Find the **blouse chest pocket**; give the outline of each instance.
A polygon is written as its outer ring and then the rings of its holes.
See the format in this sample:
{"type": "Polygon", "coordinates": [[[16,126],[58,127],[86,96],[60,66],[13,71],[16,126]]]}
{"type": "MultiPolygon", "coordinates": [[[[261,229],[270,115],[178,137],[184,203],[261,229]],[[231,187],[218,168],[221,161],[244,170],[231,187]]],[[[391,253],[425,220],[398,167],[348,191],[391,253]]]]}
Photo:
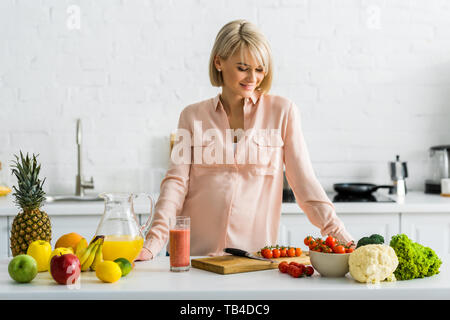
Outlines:
{"type": "Polygon", "coordinates": [[[255,175],[273,175],[282,169],[282,156],[284,143],[280,135],[254,135],[250,141],[249,150],[249,163],[251,168],[251,172],[255,175]]]}

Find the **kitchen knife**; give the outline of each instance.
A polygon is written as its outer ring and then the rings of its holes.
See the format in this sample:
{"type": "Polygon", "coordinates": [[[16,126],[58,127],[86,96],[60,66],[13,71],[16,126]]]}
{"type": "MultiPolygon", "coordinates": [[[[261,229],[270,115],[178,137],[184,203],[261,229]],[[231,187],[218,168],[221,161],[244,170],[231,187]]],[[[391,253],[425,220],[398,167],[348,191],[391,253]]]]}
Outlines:
{"type": "Polygon", "coordinates": [[[266,258],[260,257],[243,250],[234,248],[226,248],[225,247],[224,252],[231,254],[235,256],[240,256],[249,258],[254,259],[275,263],[276,261],[271,260],[266,258]]]}

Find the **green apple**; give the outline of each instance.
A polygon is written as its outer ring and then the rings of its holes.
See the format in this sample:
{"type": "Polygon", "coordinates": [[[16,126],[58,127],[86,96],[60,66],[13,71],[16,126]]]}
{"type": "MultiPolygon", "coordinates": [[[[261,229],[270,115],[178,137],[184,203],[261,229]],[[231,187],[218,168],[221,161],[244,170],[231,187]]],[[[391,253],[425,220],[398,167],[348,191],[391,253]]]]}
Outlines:
{"type": "Polygon", "coordinates": [[[36,261],[31,255],[22,254],[13,258],[10,262],[8,266],[8,271],[11,278],[18,282],[23,283],[27,283],[33,280],[36,276],[38,272],[38,266],[36,261]]]}

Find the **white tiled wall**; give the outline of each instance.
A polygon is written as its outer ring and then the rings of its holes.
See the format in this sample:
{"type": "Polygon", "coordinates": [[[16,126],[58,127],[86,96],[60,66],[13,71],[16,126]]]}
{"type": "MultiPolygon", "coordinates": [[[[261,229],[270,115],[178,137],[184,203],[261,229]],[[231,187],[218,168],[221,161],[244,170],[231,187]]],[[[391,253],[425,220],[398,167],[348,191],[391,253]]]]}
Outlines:
{"type": "Polygon", "coordinates": [[[270,40],[276,66],[273,93],[285,96],[297,103],[303,116],[303,128],[317,175],[327,190],[333,182],[364,181],[383,184],[389,182],[387,162],[398,154],[409,163],[409,188],[422,189],[426,176],[427,148],[433,145],[450,143],[450,3],[445,0],[422,1],[294,0],[263,1],[171,0],[83,0],[1,0],[0,5],[0,161],[9,162],[19,150],[39,153],[47,193],[73,193],[75,188],[76,163],[75,120],[79,117],[83,120],[84,138],[84,170],[87,177],[94,176],[96,191],[119,191],[132,190],[158,192],[168,158],[170,132],[175,128],[179,113],[187,104],[213,97],[219,91],[209,84],[207,64],[215,36],[225,23],[238,18],[245,18],[257,24],[270,40]]]}

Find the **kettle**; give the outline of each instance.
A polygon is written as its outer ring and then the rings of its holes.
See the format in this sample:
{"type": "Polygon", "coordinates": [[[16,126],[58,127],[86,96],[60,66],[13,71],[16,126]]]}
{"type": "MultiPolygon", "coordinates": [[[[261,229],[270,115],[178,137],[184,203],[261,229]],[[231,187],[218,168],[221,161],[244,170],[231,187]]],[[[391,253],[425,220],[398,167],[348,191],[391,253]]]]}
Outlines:
{"type": "Polygon", "coordinates": [[[390,189],[389,194],[395,194],[398,196],[405,196],[407,192],[406,184],[405,180],[408,176],[407,163],[400,161],[400,156],[396,154],[396,160],[389,163],[390,176],[394,187],[390,189]]]}

